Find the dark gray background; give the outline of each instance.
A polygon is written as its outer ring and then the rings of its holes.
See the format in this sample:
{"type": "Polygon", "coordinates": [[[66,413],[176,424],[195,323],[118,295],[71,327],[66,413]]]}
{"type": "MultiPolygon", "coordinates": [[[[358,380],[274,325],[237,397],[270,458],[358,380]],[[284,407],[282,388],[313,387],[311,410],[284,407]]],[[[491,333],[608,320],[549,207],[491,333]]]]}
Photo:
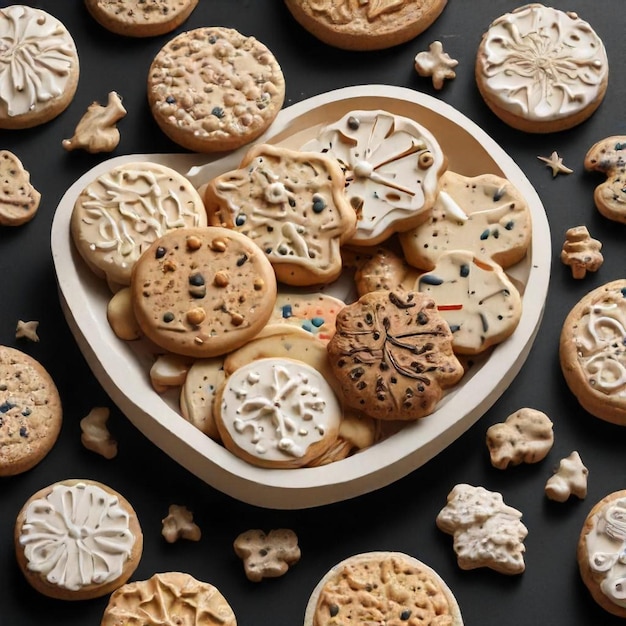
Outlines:
{"type": "Polygon", "coordinates": [[[605,101],[589,121],[570,131],[549,135],[531,135],[512,130],[497,119],[482,102],[474,82],[473,63],[480,36],[493,19],[519,5],[509,0],[451,0],[439,20],[416,40],[390,50],[368,53],[339,51],[318,42],[296,24],[280,0],[201,0],[190,20],[177,31],[210,25],[233,27],[266,43],[281,63],[286,78],[286,106],[319,93],[348,85],[384,83],[407,87],[440,97],[476,122],[512,156],[537,189],[548,215],[552,233],[553,268],[545,316],[529,359],[509,389],[469,431],[431,462],[389,487],[347,502],[301,511],[268,510],[240,503],[212,489],[177,465],[139,433],[113,405],[90,372],[66,324],[58,302],[49,238],[54,211],[65,190],[83,173],[109,156],[132,153],[181,152],[157,128],[146,105],[145,80],[152,57],[173,34],[142,40],[125,39],[106,32],[92,20],[79,0],[41,0],[31,3],[61,18],[76,40],[82,66],[78,91],[68,110],[52,122],[30,130],[0,131],[0,147],[14,152],[23,162],[43,199],[37,217],[26,226],[0,229],[0,275],[2,279],[0,343],[22,349],[41,361],[55,379],[64,402],[64,424],[58,444],[39,466],[20,476],[0,479],[0,624],[63,626],[99,624],[107,598],[73,604],[47,599],[29,588],[15,564],[12,539],[14,518],[26,499],[41,487],[72,476],[101,480],[124,494],[136,508],[144,531],[145,552],[133,579],[144,579],[159,571],[181,570],[217,586],[232,604],[240,625],[296,626],[301,623],[309,594],[321,576],[336,562],[354,553],[375,550],[398,550],[412,554],[438,571],[455,592],[467,625],[493,626],[618,624],[618,620],[603,612],[590,598],[579,577],[575,553],[580,528],[591,506],[606,494],[626,487],[625,430],[598,420],[581,409],[565,385],[558,364],[558,338],[565,315],[584,293],[603,283],[624,276],[624,226],[605,220],[593,207],[593,190],[602,177],[583,172],[583,158],[590,145],[609,135],[626,134],[626,82],[622,62],[625,55],[623,0],[606,0],[600,4],[578,0],[557,3],[558,8],[576,11],[591,23],[605,42],[612,68],[605,101]],[[449,538],[437,529],[434,520],[452,486],[461,481],[502,492],[507,503],[521,510],[530,533],[526,540],[526,573],[510,578],[488,570],[460,571],[449,538]],[[502,471],[491,468],[485,443],[485,429],[526,405],[545,411],[554,422],[555,445],[545,462],[502,471]],[[285,577],[256,584],[248,581],[231,545],[238,533],[251,528],[268,530],[281,527],[293,528],[299,537],[303,558],[285,577]],[[121,94],[129,114],[118,124],[123,138],[113,155],[67,154],[61,147],[92,100],[103,102],[111,89],[121,94]],[[576,282],[558,259],[566,228],[584,223],[604,245],[605,263],[598,273],[576,282]],[[578,450],[590,471],[588,499],[560,504],[547,501],[542,490],[555,465],[573,450],[578,450]],[[99,404],[111,407],[110,429],[119,442],[119,455],[110,462],[81,447],[79,420],[99,404]],[[437,38],[458,62],[457,77],[438,92],[413,70],[413,57],[437,38]],[[190,506],[204,533],[201,542],[168,544],[161,538],[161,520],[172,502],[190,506]],[[557,150],[575,173],[555,178],[536,157],[557,150]],[[40,320],[39,344],[14,339],[17,320],[40,320]]]}

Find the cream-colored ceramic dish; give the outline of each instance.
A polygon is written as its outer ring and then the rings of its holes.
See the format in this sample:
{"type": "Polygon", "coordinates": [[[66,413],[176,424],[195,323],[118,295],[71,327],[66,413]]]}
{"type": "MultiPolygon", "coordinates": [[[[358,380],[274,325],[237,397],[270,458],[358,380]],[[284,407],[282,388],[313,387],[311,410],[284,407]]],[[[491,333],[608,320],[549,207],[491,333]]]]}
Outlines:
{"type": "MultiPolygon", "coordinates": [[[[157,395],[148,379],[152,356],[149,347],[141,342],[123,342],[114,335],[106,319],[106,306],[111,294],[104,281],[99,280],[83,263],[70,239],[70,218],[74,203],[81,190],[96,176],[121,163],[142,160],[160,162],[189,175],[197,186],[214,176],[237,167],[245,150],[218,156],[184,154],[132,155],[110,159],[93,168],[72,185],[60,202],[52,225],[51,242],[61,301],[69,325],[90,367],[113,401],[150,440],[187,469],[212,486],[242,501],[265,507],[290,509],[310,507],[347,499],[388,485],[431,459],[476,422],[510,384],[527,357],[542,317],[550,273],[551,247],[548,222],[538,194],[512,159],[482,130],[456,110],[435,98],[406,89],[389,86],[358,86],[319,95],[283,110],[262,141],[298,148],[313,137],[320,126],[335,121],[351,110],[382,109],[416,119],[436,136],[449,160],[449,168],[468,177],[490,172],[507,177],[524,194],[530,206],[533,220],[532,249],[512,273],[525,290],[522,319],[515,333],[444,398],[435,413],[404,428],[401,432],[350,458],[318,468],[271,470],[258,468],[241,461],[183,419],[177,411],[177,395],[157,395]]],[[[345,298],[351,287],[344,279],[330,289],[334,295],[345,298]]]]}

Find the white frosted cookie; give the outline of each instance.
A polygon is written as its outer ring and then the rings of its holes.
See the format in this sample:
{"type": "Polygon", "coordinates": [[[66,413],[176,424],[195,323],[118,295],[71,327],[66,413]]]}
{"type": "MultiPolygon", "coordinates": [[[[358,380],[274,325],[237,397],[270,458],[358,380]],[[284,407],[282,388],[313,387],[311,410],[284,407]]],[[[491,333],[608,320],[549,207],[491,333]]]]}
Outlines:
{"type": "Polygon", "coordinates": [[[577,398],[582,407],[594,416],[616,424],[626,426],[626,280],[622,279],[607,283],[589,292],[571,309],[563,324],[560,340],[560,361],[562,372],[571,391],[577,398]]]}
{"type": "Polygon", "coordinates": [[[423,224],[400,235],[400,240],[406,260],[413,266],[426,270],[433,270],[440,255],[449,250],[469,250],[482,257],[490,258],[504,268],[510,267],[524,258],[531,240],[531,217],[528,203],[515,186],[506,179],[492,174],[486,174],[475,177],[467,177],[448,170],[440,179],[440,191],[431,213],[423,224]]]}
{"type": "Polygon", "coordinates": [[[321,129],[317,137],[304,145],[302,149],[322,152],[337,159],[345,173],[347,196],[357,214],[357,230],[348,242],[353,245],[372,246],[385,240],[394,233],[410,229],[426,219],[436,197],[439,178],[446,167],[446,159],[435,137],[426,129],[411,119],[380,110],[366,111],[351,111],[339,120],[321,129]]]}
{"type": "Polygon", "coordinates": [[[85,5],[92,17],[106,29],[120,35],[134,37],[148,37],[160,35],[170,32],[182,24],[189,16],[198,4],[198,0],[142,0],[129,2],[128,0],[85,0],[85,5]]]}
{"type": "Polygon", "coordinates": [[[35,215],[39,207],[41,195],[30,182],[30,175],[16,155],[7,150],[0,150],[0,225],[18,226],[31,220],[35,215]]]}
{"type": "Polygon", "coordinates": [[[344,192],[345,177],[336,160],[324,154],[301,152],[260,143],[247,152],[238,169],[214,178],[207,185],[204,198],[210,222],[214,225],[235,229],[249,237],[263,250],[274,267],[278,280],[287,284],[303,286],[328,283],[338,279],[342,269],[340,248],[355,232],[357,217],[344,192]]]}
{"type": "Polygon", "coordinates": [[[522,311],[521,297],[517,289],[499,265],[487,259],[479,259],[471,252],[461,250],[447,252],[438,259],[436,267],[431,272],[420,275],[416,285],[416,290],[425,293],[433,298],[442,317],[446,320],[452,332],[452,345],[455,352],[462,354],[477,354],[503,341],[513,333],[519,322],[522,311]]]}
{"type": "Polygon", "coordinates": [[[254,465],[271,468],[295,468],[304,466],[325,452],[337,438],[342,412],[341,405],[332,388],[319,371],[301,361],[281,358],[269,358],[256,360],[235,370],[225,381],[215,397],[215,418],[224,446],[234,454],[254,465]]]}
{"type": "Polygon", "coordinates": [[[84,188],[76,200],[71,217],[71,232],[73,240],[81,256],[96,275],[106,278],[110,285],[129,285],[133,265],[145,250],[157,239],[170,230],[185,227],[207,226],[207,218],[202,199],[189,181],[175,170],[159,164],[147,162],[136,162],[117,166],[97,177],[84,188]]]}
{"type": "Polygon", "coordinates": [[[254,37],[245,36],[233,29],[218,27],[204,27],[182,33],[164,45],[154,59],[148,73],[148,101],[154,117],[161,130],[173,141],[190,150],[198,152],[209,152],[231,150],[247,144],[261,135],[272,123],[282,106],[285,92],[284,78],[280,66],[271,51],[254,37]]]}
{"type": "Polygon", "coordinates": [[[67,108],[75,94],[79,77],[79,61],[75,44],[69,32],[60,21],[43,10],[15,4],[0,9],[0,82],[0,129],[16,129],[37,126],[54,118],[67,108]]]}
{"type": "Polygon", "coordinates": [[[573,12],[566,12],[537,3],[530,3],[504,15],[491,23],[479,46],[475,67],[476,81],[480,92],[486,103],[497,116],[512,127],[526,132],[545,133],[568,129],[584,121],[597,109],[603,99],[607,86],[609,69],[606,52],[602,41],[590,25],[573,12]]]}
{"type": "Polygon", "coordinates": [[[137,567],[142,554],[143,538],[138,519],[130,503],[120,494],[106,485],[90,480],[65,480],[46,487],[29,498],[18,515],[15,527],[14,540],[18,563],[28,582],[39,592],[50,597],[68,600],[84,600],[106,595],[125,583],[137,567]]]}
{"type": "Polygon", "coordinates": [[[373,552],[354,555],[333,566],[323,577],[312,592],[305,611],[304,626],[332,626],[336,624],[409,624],[413,626],[462,626],[463,622],[459,606],[451,590],[445,582],[431,567],[409,555],[397,552],[373,552]]]}

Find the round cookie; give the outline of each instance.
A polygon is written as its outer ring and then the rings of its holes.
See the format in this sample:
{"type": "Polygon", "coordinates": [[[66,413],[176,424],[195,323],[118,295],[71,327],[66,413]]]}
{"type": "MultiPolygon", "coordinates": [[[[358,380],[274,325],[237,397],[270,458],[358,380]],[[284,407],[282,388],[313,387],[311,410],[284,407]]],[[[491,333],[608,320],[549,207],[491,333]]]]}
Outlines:
{"type": "Polygon", "coordinates": [[[135,570],[141,557],[143,545],[143,536],[136,514],[128,501],[113,489],[96,481],[72,479],[54,483],[31,496],[18,514],[15,526],[14,540],[18,564],[28,582],[40,593],[53,598],[68,600],[83,600],[104,596],[125,583],[135,570]]]}
{"type": "Polygon", "coordinates": [[[33,127],[49,121],[64,111],[73,99],[79,81],[79,61],[75,44],[69,32],[60,21],[43,10],[15,4],[0,9],[0,40],[4,43],[0,47],[0,83],[3,87],[0,97],[0,129],[17,129],[33,127]]]}
{"type": "Polygon", "coordinates": [[[11,476],[27,471],[36,465],[46,456],[57,440],[62,425],[62,408],[59,393],[53,380],[41,364],[27,354],[10,347],[0,346],[0,476],[11,476]]]}
{"type": "Polygon", "coordinates": [[[585,410],[597,417],[615,424],[626,426],[626,279],[620,279],[606,284],[585,295],[571,310],[564,322],[560,338],[560,361],[562,372],[571,391],[585,410]]]}
{"type": "Polygon", "coordinates": [[[565,12],[537,3],[530,3],[504,15],[492,22],[480,43],[475,64],[475,76],[478,88],[487,105],[499,118],[513,128],[532,133],[550,133],[574,127],[584,121],[597,109],[605,95],[608,79],[608,60],[603,43],[590,25],[572,12],[565,12]]]}
{"type": "Polygon", "coordinates": [[[104,611],[100,626],[142,626],[146,624],[158,624],[162,626],[179,626],[183,624],[220,624],[220,626],[236,626],[237,622],[232,608],[218,589],[211,584],[199,581],[188,574],[177,572],[167,572],[154,574],[150,579],[126,584],[112,594],[104,611]],[[152,598],[151,602],[145,602],[144,598],[152,598]]]}
{"type": "Polygon", "coordinates": [[[177,28],[186,20],[198,4],[198,0],[145,0],[129,3],[125,0],[85,0],[85,6],[94,19],[109,31],[120,35],[132,37],[150,37],[165,34],[177,28]]]}
{"type": "Polygon", "coordinates": [[[7,150],[0,150],[0,181],[1,185],[0,192],[0,225],[19,226],[31,220],[35,215],[39,207],[41,196],[30,182],[30,175],[16,155],[7,150]]]}
{"type": "Polygon", "coordinates": [[[432,298],[418,292],[396,292],[378,291],[365,294],[355,303],[347,306],[337,315],[336,332],[327,347],[332,368],[343,390],[343,397],[348,405],[374,418],[390,420],[414,420],[432,413],[443,395],[443,391],[460,380],[464,372],[452,349],[452,334],[448,325],[439,313],[432,298]]]}
{"type": "Polygon", "coordinates": [[[274,120],[283,104],[285,92],[284,78],[279,64],[269,49],[255,38],[245,36],[235,30],[221,27],[204,27],[182,33],[163,46],[154,59],[148,73],[148,101],[153,115],[159,127],[174,142],[192,151],[209,152],[232,150],[251,142],[262,134],[274,120]]]}
{"type": "Polygon", "coordinates": [[[129,285],[133,264],[153,242],[168,231],[177,228],[207,226],[207,216],[202,199],[188,179],[173,169],[156,163],[136,162],[117,166],[97,177],[82,190],[75,202],[71,217],[71,232],[73,241],[82,257],[95,274],[106,279],[110,285],[129,285]]]}
{"type": "Polygon", "coordinates": [[[283,358],[267,358],[255,360],[237,369],[228,376],[216,395],[214,403],[215,419],[223,444],[235,455],[254,465],[271,468],[295,468],[304,466],[323,454],[336,441],[342,416],[342,407],[331,386],[320,372],[302,361],[283,358]]]}
{"type": "Polygon", "coordinates": [[[384,2],[353,2],[330,0],[285,0],[286,5],[297,22],[314,36],[325,43],[335,47],[351,50],[377,50],[391,47],[411,40],[428,28],[439,16],[447,4],[447,0],[395,0],[384,2]]]}
{"type": "Polygon", "coordinates": [[[263,328],[271,315],[276,297],[276,279],[271,265],[264,254],[253,241],[236,231],[219,227],[183,228],[170,231],[154,242],[134,265],[131,282],[131,293],[135,317],[143,333],[157,345],[171,352],[197,358],[213,357],[230,352],[247,342],[263,328]]]}
{"type": "Polygon", "coordinates": [[[409,623],[413,626],[462,626],[463,622],[459,606],[451,590],[442,578],[430,567],[412,556],[397,552],[371,552],[354,555],[337,564],[326,573],[312,592],[305,611],[304,626],[330,626],[336,624],[392,624],[409,623]]]}
{"type": "Polygon", "coordinates": [[[623,558],[624,547],[626,540],[626,489],[609,494],[593,506],[583,525],[577,547],[577,558],[581,577],[595,601],[605,610],[621,618],[626,618],[626,598],[623,590],[626,577],[626,565],[623,558]]]}

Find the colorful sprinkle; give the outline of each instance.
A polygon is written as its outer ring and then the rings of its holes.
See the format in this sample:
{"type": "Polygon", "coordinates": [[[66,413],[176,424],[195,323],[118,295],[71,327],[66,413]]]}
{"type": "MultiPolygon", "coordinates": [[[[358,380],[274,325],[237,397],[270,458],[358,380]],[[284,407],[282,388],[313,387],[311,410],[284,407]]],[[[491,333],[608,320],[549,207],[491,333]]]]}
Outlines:
{"type": "Polygon", "coordinates": [[[293,314],[292,310],[292,306],[289,304],[282,306],[282,315],[283,319],[289,319],[293,314]]]}
{"type": "Polygon", "coordinates": [[[10,410],[16,406],[16,405],[7,400],[8,401],[6,401],[0,405],[0,413],[6,413],[10,410]]]}
{"type": "Polygon", "coordinates": [[[324,318],[320,317],[315,317],[311,319],[311,323],[317,328],[321,327],[324,323],[325,322],[324,318]]]}
{"type": "Polygon", "coordinates": [[[443,284],[444,280],[432,274],[424,274],[420,279],[420,283],[424,283],[430,285],[437,286],[443,284]]]}
{"type": "Polygon", "coordinates": [[[326,207],[326,203],[323,197],[317,194],[313,195],[313,204],[312,206],[314,213],[318,214],[322,212],[326,207]]]}
{"type": "Polygon", "coordinates": [[[242,214],[237,215],[235,222],[236,226],[243,226],[245,223],[247,219],[246,215],[242,213],[242,214]]]}
{"type": "Polygon", "coordinates": [[[462,264],[460,267],[460,276],[464,278],[469,276],[470,270],[470,268],[468,264],[462,264]]]}
{"type": "Polygon", "coordinates": [[[489,236],[490,233],[488,229],[486,229],[481,233],[480,238],[482,240],[486,240],[489,236]]]}
{"type": "Polygon", "coordinates": [[[511,230],[514,228],[514,221],[512,220],[508,222],[507,222],[505,226],[505,229],[510,231],[511,230]]]}
{"type": "Polygon", "coordinates": [[[215,106],[211,111],[211,114],[219,119],[223,118],[225,114],[223,108],[215,106]]]}

